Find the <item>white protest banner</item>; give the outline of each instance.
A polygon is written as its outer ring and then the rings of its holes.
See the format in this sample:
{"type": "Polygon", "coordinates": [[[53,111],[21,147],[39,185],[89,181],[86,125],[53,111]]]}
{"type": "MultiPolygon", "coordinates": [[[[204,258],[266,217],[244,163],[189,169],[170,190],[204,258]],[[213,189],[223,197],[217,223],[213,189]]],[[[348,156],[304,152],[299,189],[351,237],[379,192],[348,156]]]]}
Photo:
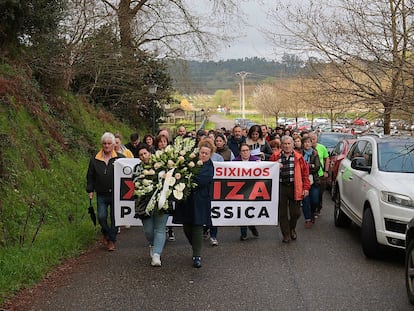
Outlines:
{"type": "Polygon", "coordinates": [[[142,224],[141,220],[133,218],[135,214],[134,195],[134,185],[132,179],[132,175],[136,166],[140,164],[140,160],[136,158],[122,158],[115,161],[114,166],[114,200],[115,222],[116,226],[128,225],[137,226],[142,224]]]}
{"type": "Polygon", "coordinates": [[[277,225],[278,213],[279,169],[278,163],[265,161],[253,162],[235,161],[233,162],[214,162],[215,172],[213,184],[212,203],[212,217],[213,225],[218,226],[253,225],[277,225]]]}
{"type": "MultiPolygon", "coordinates": [[[[212,221],[215,226],[263,225],[277,225],[277,220],[279,181],[279,165],[275,162],[235,162],[214,162],[215,174],[212,186],[212,221]]],[[[143,225],[140,220],[134,218],[134,185],[131,177],[136,166],[140,163],[140,159],[122,158],[114,162],[114,199],[115,221],[117,226],[129,225],[136,226],[143,225]]],[[[167,225],[172,225],[170,216],[167,225]]]]}

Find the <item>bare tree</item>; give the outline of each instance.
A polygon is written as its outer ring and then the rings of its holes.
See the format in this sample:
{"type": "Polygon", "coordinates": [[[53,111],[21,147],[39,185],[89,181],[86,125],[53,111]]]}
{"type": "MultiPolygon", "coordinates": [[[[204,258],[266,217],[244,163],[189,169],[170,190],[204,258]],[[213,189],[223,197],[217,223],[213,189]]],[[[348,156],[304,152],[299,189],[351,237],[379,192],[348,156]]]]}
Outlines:
{"type": "Polygon", "coordinates": [[[277,125],[278,118],[280,113],[286,108],[283,104],[282,97],[278,93],[277,89],[275,85],[267,84],[259,84],[256,88],[253,93],[253,103],[256,108],[264,115],[275,116],[275,122],[277,125]]]}
{"type": "Polygon", "coordinates": [[[384,132],[389,135],[390,127],[391,113],[408,106],[413,106],[413,63],[410,57],[413,46],[414,34],[413,22],[414,18],[414,5],[413,1],[399,0],[378,1],[374,0],[344,0],[328,1],[323,0],[316,2],[311,2],[307,7],[279,4],[276,10],[269,14],[276,25],[281,26],[288,32],[288,36],[268,30],[266,35],[277,45],[299,50],[304,53],[320,57],[323,63],[328,64],[335,67],[334,76],[327,76],[320,70],[324,66],[315,66],[315,76],[323,83],[324,91],[332,92],[340,96],[346,96],[353,103],[359,103],[375,109],[380,103],[384,121],[384,132]],[[333,83],[338,77],[347,82],[342,84],[333,83]]]}
{"type": "Polygon", "coordinates": [[[230,39],[229,31],[234,23],[239,19],[237,0],[224,0],[204,1],[202,6],[200,1],[195,5],[183,0],[101,0],[108,11],[113,11],[117,17],[121,46],[128,49],[138,49],[154,53],[158,56],[196,56],[205,55],[214,50],[217,46],[230,39]],[[196,10],[202,7],[204,11],[196,10]]]}

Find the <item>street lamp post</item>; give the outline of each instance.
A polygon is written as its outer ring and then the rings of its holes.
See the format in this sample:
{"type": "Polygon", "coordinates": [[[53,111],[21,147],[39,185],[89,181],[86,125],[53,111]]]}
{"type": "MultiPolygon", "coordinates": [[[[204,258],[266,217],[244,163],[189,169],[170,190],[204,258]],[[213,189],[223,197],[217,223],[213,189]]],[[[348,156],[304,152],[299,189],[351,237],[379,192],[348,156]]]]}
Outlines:
{"type": "Polygon", "coordinates": [[[149,94],[151,94],[152,106],[152,134],[154,137],[155,133],[156,124],[155,115],[155,108],[156,102],[153,98],[154,95],[156,94],[158,85],[154,84],[150,84],[148,90],[149,94]]]}
{"type": "Polygon", "coordinates": [[[241,96],[242,114],[242,119],[245,119],[245,96],[244,85],[244,81],[248,74],[251,74],[248,72],[242,71],[235,74],[241,78],[241,96]]]}

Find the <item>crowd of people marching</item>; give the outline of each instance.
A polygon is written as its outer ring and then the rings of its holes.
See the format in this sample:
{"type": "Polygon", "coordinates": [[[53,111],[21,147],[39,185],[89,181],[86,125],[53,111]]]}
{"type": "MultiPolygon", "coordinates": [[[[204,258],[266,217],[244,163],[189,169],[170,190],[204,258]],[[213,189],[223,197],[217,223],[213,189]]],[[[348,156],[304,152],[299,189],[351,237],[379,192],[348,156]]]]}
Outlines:
{"type": "MultiPolygon", "coordinates": [[[[210,211],[211,202],[210,189],[214,174],[214,161],[269,161],[278,162],[280,167],[278,221],[282,236],[282,243],[289,243],[297,239],[296,227],[299,218],[303,214],[305,228],[311,229],[322,208],[322,198],[329,165],[328,151],[325,146],[319,144],[315,133],[291,131],[282,127],[269,128],[265,125],[253,125],[248,130],[236,125],[230,130],[225,129],[188,131],[182,126],[178,127],[177,136],[190,137],[196,140],[199,151],[199,157],[203,164],[195,179],[197,186],[186,200],[175,204],[173,216],[173,223],[182,224],[185,235],[193,249],[193,267],[201,268],[201,248],[203,239],[210,239],[210,245],[217,246],[218,227],[212,226],[210,211]]],[[[101,138],[102,148],[90,160],[88,169],[86,190],[91,200],[96,192],[97,216],[102,231],[102,241],[109,251],[114,251],[119,228],[115,226],[113,189],[114,185],[114,161],[122,157],[139,158],[142,164],[148,163],[155,150],[162,150],[174,141],[168,129],[161,129],[154,138],[150,133],[140,138],[138,133],[131,134],[129,142],[123,145],[121,134],[105,132],[101,138]]],[[[136,198],[136,217],[142,220],[144,232],[149,244],[149,249],[152,266],[161,266],[161,256],[166,240],[175,241],[174,228],[166,226],[169,213],[157,212],[146,215],[138,213],[138,207],[146,202],[136,198]]],[[[248,230],[255,237],[259,237],[259,230],[254,226],[241,226],[240,231],[240,241],[248,240],[248,230]]]]}

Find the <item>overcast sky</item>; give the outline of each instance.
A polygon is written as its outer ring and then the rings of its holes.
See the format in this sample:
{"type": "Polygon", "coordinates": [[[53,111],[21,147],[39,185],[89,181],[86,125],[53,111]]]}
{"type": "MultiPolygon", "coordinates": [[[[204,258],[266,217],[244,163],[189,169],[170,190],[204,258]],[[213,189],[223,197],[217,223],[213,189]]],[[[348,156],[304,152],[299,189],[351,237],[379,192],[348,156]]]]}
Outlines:
{"type": "Polygon", "coordinates": [[[242,8],[246,15],[246,19],[247,25],[242,26],[240,30],[241,36],[235,42],[228,44],[226,48],[219,52],[217,58],[220,59],[226,59],[250,57],[258,56],[256,57],[274,58],[272,45],[265,39],[263,34],[259,29],[267,26],[266,20],[267,22],[266,12],[271,8],[271,4],[275,1],[267,0],[261,5],[253,1],[251,2],[241,4],[242,8]]]}
{"type": "MultiPolygon", "coordinates": [[[[227,47],[219,51],[214,59],[229,59],[249,57],[263,57],[272,60],[280,60],[285,51],[275,48],[264,35],[261,30],[270,28],[269,18],[268,18],[267,13],[276,7],[276,0],[254,0],[256,1],[241,2],[240,6],[245,15],[246,23],[245,25],[241,25],[240,32],[240,38],[237,39],[232,43],[227,44],[227,47]]],[[[309,0],[282,0],[292,4],[299,4],[307,3],[309,0]]],[[[276,31],[273,27],[271,31],[276,31]]],[[[285,32],[280,30],[278,31],[285,32]]]]}

